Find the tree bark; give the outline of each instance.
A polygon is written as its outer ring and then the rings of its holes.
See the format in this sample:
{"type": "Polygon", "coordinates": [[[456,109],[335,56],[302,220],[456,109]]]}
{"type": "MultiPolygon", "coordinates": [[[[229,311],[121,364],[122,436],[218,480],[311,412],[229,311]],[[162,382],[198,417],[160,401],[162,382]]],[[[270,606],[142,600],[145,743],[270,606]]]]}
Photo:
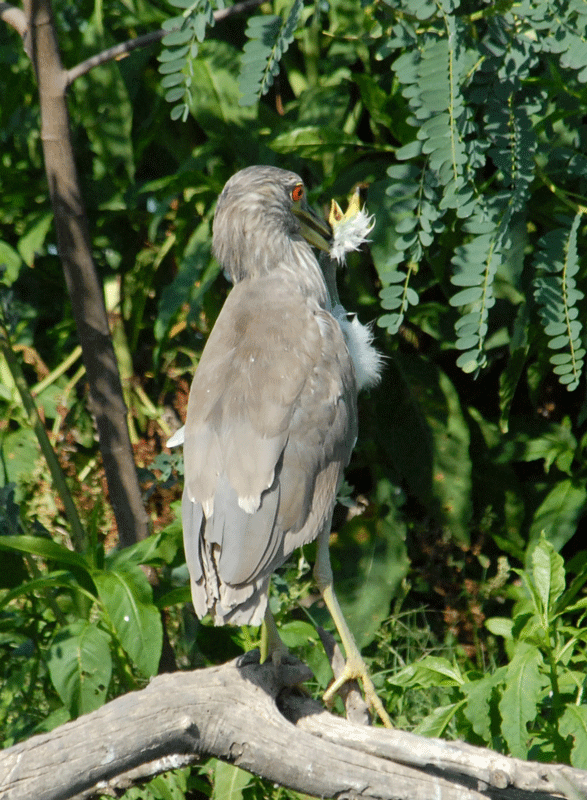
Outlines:
{"type": "Polygon", "coordinates": [[[391,800],[546,800],[552,798],[578,798],[587,796],[587,772],[567,767],[524,762],[461,743],[428,739],[404,732],[355,725],[324,710],[321,705],[287,686],[308,677],[303,664],[285,664],[278,675],[271,663],[260,666],[247,656],[219,667],[156,677],[146,689],[120,697],[93,713],[0,752],[0,799],[5,800],[65,800],[90,796],[93,790],[128,784],[132,780],[146,780],[149,775],[195,762],[200,757],[211,754],[286,787],[315,796],[345,798],[385,798],[391,800]]]}
{"type": "Polygon", "coordinates": [[[81,194],[70,137],[69,119],[66,101],[67,73],[62,67],[53,19],[50,0],[26,0],[24,7],[28,25],[26,43],[38,81],[42,126],[41,135],[50,196],[54,214],[59,252],[72,305],[90,389],[91,405],[97,426],[100,448],[121,544],[125,546],[148,536],[148,517],[143,504],[130,441],[120,378],[109,329],[102,287],[93,262],[86,214],[81,194]]]}

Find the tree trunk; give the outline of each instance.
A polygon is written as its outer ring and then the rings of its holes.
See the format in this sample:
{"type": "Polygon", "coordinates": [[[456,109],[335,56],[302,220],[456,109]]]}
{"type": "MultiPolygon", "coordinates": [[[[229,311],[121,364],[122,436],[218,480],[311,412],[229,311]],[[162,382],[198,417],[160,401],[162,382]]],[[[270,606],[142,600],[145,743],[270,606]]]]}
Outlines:
{"type": "Polygon", "coordinates": [[[97,424],[100,448],[121,544],[128,545],[148,535],[148,517],[143,505],[128,430],[120,377],[110,335],[102,287],[93,262],[87,220],[78,180],[70,136],[68,112],[66,102],[67,73],[62,67],[54,25],[50,0],[26,0],[25,7],[28,29],[24,39],[36,73],[39,90],[44,158],[57,235],[58,248],[72,305],[90,389],[91,405],[97,424]]]}

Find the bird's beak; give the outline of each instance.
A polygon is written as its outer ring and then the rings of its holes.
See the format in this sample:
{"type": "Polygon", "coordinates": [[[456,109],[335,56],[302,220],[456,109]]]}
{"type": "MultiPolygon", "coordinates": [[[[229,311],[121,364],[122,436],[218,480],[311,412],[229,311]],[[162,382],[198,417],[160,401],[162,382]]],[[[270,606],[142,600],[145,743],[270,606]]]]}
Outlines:
{"type": "Polygon", "coordinates": [[[332,230],[329,224],[312,211],[306,203],[298,205],[294,204],[292,210],[300,222],[300,233],[310,244],[325,252],[329,252],[332,238],[332,230]]]}

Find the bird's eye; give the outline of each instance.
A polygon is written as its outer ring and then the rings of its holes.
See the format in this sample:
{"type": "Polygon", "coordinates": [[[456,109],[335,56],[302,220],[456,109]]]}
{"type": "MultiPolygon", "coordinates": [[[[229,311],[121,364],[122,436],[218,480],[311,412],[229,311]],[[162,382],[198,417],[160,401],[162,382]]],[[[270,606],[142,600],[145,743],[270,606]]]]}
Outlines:
{"type": "Polygon", "coordinates": [[[304,188],[302,184],[297,184],[293,189],[291,193],[291,197],[294,202],[300,202],[304,196],[304,188]]]}

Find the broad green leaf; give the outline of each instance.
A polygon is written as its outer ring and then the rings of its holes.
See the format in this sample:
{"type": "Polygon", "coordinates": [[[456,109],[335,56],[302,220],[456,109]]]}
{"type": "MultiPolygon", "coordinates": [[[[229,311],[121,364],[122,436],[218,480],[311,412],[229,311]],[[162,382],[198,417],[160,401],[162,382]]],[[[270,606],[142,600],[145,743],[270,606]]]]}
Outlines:
{"type": "Polygon", "coordinates": [[[185,249],[174,280],[164,289],[159,300],[158,313],[155,323],[154,332],[156,339],[161,341],[167,333],[178,312],[187,302],[190,306],[191,313],[197,313],[202,303],[204,295],[210,288],[217,277],[220,270],[218,263],[210,258],[211,236],[209,220],[205,220],[197,226],[191,236],[185,249]]]}
{"type": "Polygon", "coordinates": [[[471,724],[474,731],[489,747],[492,743],[491,726],[491,705],[495,689],[504,678],[506,669],[502,667],[492,674],[487,674],[476,680],[472,680],[468,683],[463,684],[462,689],[467,698],[467,703],[463,710],[464,714],[471,724]]]}
{"type": "Polygon", "coordinates": [[[347,134],[339,129],[315,126],[307,126],[302,128],[297,128],[277,135],[269,144],[272,150],[278,153],[288,153],[292,151],[298,151],[301,156],[307,158],[322,158],[326,153],[335,152],[344,146],[350,147],[359,146],[360,142],[353,134],[347,134]]]}
{"type": "Polygon", "coordinates": [[[565,590],[565,571],[563,558],[555,551],[552,544],[542,536],[533,550],[531,558],[532,566],[532,577],[542,603],[543,612],[549,620],[556,602],[565,590]]]}
{"type": "Polygon", "coordinates": [[[587,489],[583,483],[569,478],[564,480],[557,482],[547,495],[535,513],[530,528],[530,540],[537,540],[543,532],[558,553],[576,532],[579,519],[585,508],[587,501],[587,489]]]}
{"type": "Polygon", "coordinates": [[[448,726],[457,712],[461,709],[465,707],[467,700],[463,700],[446,706],[439,707],[426,717],[415,727],[413,732],[419,735],[431,737],[442,737],[445,733],[448,726]]]}
{"type": "Polygon", "coordinates": [[[495,617],[486,620],[485,625],[490,632],[506,639],[511,639],[512,637],[513,620],[509,618],[495,617]]]}
{"type": "Polygon", "coordinates": [[[523,453],[523,459],[529,461],[544,459],[544,468],[547,473],[554,462],[561,471],[571,475],[571,466],[577,450],[577,441],[568,425],[551,425],[547,431],[540,436],[529,439],[525,445],[523,453]]]}
{"type": "Polygon", "coordinates": [[[302,620],[295,620],[284,624],[280,629],[280,637],[285,645],[289,648],[303,647],[309,643],[315,643],[319,640],[315,627],[309,623],[302,620]]]}
{"type": "Polygon", "coordinates": [[[191,594],[189,585],[185,585],[172,590],[158,597],[155,604],[158,609],[163,609],[168,608],[174,605],[183,605],[191,602],[191,594]]]}
{"type": "Polygon", "coordinates": [[[558,730],[561,736],[565,737],[570,735],[573,739],[573,744],[571,752],[571,762],[572,766],[583,770],[587,769],[587,706],[583,705],[579,706],[572,704],[568,704],[558,724],[558,730]]]}
{"type": "Polygon", "coordinates": [[[0,283],[9,286],[17,279],[23,262],[23,260],[17,251],[12,248],[7,242],[0,240],[0,283]]]}
{"type": "MultiPolygon", "coordinates": [[[[345,563],[344,554],[340,555],[341,567],[337,572],[335,581],[339,599],[345,617],[360,649],[370,643],[381,624],[389,615],[390,604],[409,568],[405,538],[405,523],[393,512],[377,520],[366,520],[359,515],[345,526],[343,544],[349,537],[360,544],[355,555],[356,560],[345,563]],[[349,572],[348,565],[352,565],[352,578],[349,572]],[[341,572],[346,573],[347,578],[341,577],[341,572]]],[[[336,557],[336,547],[332,550],[336,557]]]]}
{"type": "Polygon", "coordinates": [[[433,487],[434,493],[441,503],[441,507],[452,535],[463,541],[468,541],[471,511],[471,475],[472,467],[469,454],[470,435],[468,426],[461,409],[458,395],[453,384],[443,372],[438,373],[439,388],[444,397],[446,416],[441,413],[441,409],[435,409],[429,406],[427,415],[434,441],[433,487]]]}
{"type": "Polygon", "coordinates": [[[96,572],[92,576],[102,602],[106,610],[117,637],[125,651],[144,675],[151,676],[157,674],[162,644],[162,630],[160,614],[152,602],[152,590],[143,571],[137,566],[127,565],[117,570],[96,572]]]}
{"type": "Polygon", "coordinates": [[[297,657],[310,667],[319,685],[325,688],[332,677],[332,671],[326,654],[322,646],[315,626],[302,620],[293,620],[284,623],[279,628],[279,634],[284,644],[294,652],[297,657]]]}
{"type": "MultiPolygon", "coordinates": [[[[187,788],[187,770],[175,770],[157,776],[148,784],[148,788],[152,795],[156,800],[185,800],[187,788]]],[[[145,800],[142,794],[138,794],[137,800],[145,800]]]]}
{"type": "Polygon", "coordinates": [[[35,255],[42,249],[48,232],[51,227],[53,220],[53,213],[50,211],[44,211],[31,216],[28,221],[24,233],[18,241],[18,250],[23,260],[28,266],[32,266],[34,261],[35,255]]]}
{"type": "Polygon", "coordinates": [[[18,552],[27,553],[38,556],[45,559],[77,567],[89,571],[90,566],[86,558],[51,540],[46,538],[30,536],[4,536],[0,538],[0,549],[12,550],[18,552]]]}
{"type": "Polygon", "coordinates": [[[528,732],[527,724],[536,718],[538,704],[545,681],[540,672],[543,661],[542,655],[536,647],[520,641],[516,646],[514,655],[507,668],[505,680],[505,687],[499,705],[502,722],[501,729],[512,756],[525,759],[528,753],[530,736],[528,732]]]}
{"type": "Polygon", "coordinates": [[[58,631],[48,651],[47,663],[52,682],[63,702],[74,717],[93,711],[104,704],[112,672],[112,664],[110,650],[111,640],[107,633],[91,622],[79,620],[58,631]]]}
{"type": "Polygon", "coordinates": [[[392,128],[392,120],[389,114],[385,110],[390,100],[389,94],[381,88],[377,81],[371,74],[356,72],[353,76],[353,80],[359,87],[362,99],[372,118],[376,123],[388,128],[392,128]]]}
{"type": "Polygon", "coordinates": [[[247,125],[256,117],[255,109],[250,106],[246,107],[239,103],[240,92],[238,82],[238,50],[227,43],[215,40],[213,44],[206,42],[202,44],[198,58],[193,60],[191,64],[194,82],[197,86],[197,91],[193,92],[189,103],[191,112],[200,125],[211,135],[219,135],[219,125],[226,124],[247,125]]]}
{"type": "Polygon", "coordinates": [[[23,478],[30,474],[32,466],[41,457],[39,443],[31,427],[24,426],[0,436],[0,459],[2,463],[2,470],[0,470],[0,483],[6,476],[6,483],[13,483],[18,484],[23,478]]]}
{"type": "Polygon", "coordinates": [[[432,656],[427,656],[419,661],[405,668],[388,680],[392,685],[408,687],[417,686],[424,688],[435,686],[462,686],[465,682],[459,668],[444,658],[432,656]]]}
{"type": "Polygon", "coordinates": [[[169,564],[173,559],[179,545],[179,538],[163,532],[150,536],[128,547],[119,550],[113,551],[106,556],[107,570],[113,570],[123,568],[127,565],[151,564],[163,561],[169,564]]]}
{"type": "Polygon", "coordinates": [[[211,800],[242,800],[243,796],[243,790],[251,783],[253,779],[251,774],[233,765],[217,760],[214,769],[214,788],[211,796],[211,800]]]}

